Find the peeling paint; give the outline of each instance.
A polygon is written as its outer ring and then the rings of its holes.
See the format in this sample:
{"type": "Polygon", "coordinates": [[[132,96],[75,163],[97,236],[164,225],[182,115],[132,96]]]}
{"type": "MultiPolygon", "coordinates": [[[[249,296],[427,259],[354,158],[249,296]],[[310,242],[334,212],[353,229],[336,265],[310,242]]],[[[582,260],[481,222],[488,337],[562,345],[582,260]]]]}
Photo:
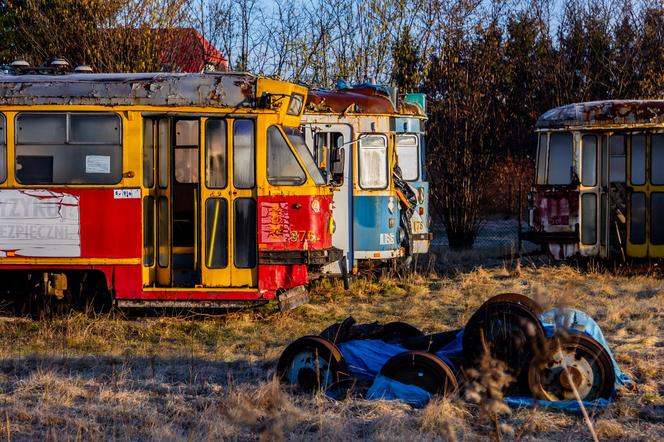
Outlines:
{"type": "Polygon", "coordinates": [[[591,128],[626,127],[648,125],[659,125],[664,124],[664,100],[609,100],[570,104],[549,110],[539,118],[536,125],[537,129],[576,128],[591,128]]]}

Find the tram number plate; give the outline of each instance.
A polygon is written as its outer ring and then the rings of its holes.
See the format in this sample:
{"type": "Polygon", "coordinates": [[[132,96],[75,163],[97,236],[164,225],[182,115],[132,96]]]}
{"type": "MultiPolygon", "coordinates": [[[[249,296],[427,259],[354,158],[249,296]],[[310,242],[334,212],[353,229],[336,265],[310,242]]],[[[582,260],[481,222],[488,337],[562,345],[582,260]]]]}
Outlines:
{"type": "Polygon", "coordinates": [[[318,237],[316,236],[316,232],[312,231],[302,230],[292,230],[289,239],[290,242],[304,242],[305,240],[308,242],[314,242],[318,241],[318,237]]]}
{"type": "Polygon", "coordinates": [[[381,233],[380,236],[380,245],[391,245],[395,244],[395,234],[391,233],[381,233]]]}

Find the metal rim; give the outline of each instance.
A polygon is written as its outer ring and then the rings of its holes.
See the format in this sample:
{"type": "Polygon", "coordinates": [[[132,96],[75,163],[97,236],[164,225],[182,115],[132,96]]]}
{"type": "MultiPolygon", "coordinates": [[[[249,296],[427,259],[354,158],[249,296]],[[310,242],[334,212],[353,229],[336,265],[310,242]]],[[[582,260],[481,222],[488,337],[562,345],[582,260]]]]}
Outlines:
{"type": "Polygon", "coordinates": [[[582,333],[574,333],[564,336],[556,337],[548,341],[549,347],[548,351],[541,357],[534,358],[529,367],[528,374],[528,381],[532,395],[538,399],[553,401],[576,400],[574,387],[583,401],[592,401],[600,398],[609,399],[613,393],[615,384],[615,374],[610,356],[604,347],[592,338],[582,333]]]}
{"type": "Polygon", "coordinates": [[[300,390],[307,393],[313,393],[317,391],[327,391],[334,388],[341,381],[348,378],[348,372],[346,364],[340,351],[331,341],[318,336],[304,336],[291,343],[283,352],[277,364],[277,376],[283,383],[295,386],[300,390]]]}
{"type": "Polygon", "coordinates": [[[523,374],[529,365],[533,355],[538,353],[544,345],[545,339],[545,333],[539,318],[542,308],[533,300],[523,295],[509,293],[495,296],[488,300],[475,312],[466,325],[463,338],[464,367],[475,367],[480,361],[486,349],[490,352],[491,356],[506,363],[509,369],[521,387],[527,388],[527,380],[523,374]]]}
{"type": "Polygon", "coordinates": [[[450,396],[456,393],[459,388],[458,380],[454,372],[450,366],[440,358],[433,354],[421,351],[408,351],[399,354],[388,360],[381,370],[381,374],[389,378],[407,385],[414,385],[423,389],[432,394],[437,395],[450,396]]]}

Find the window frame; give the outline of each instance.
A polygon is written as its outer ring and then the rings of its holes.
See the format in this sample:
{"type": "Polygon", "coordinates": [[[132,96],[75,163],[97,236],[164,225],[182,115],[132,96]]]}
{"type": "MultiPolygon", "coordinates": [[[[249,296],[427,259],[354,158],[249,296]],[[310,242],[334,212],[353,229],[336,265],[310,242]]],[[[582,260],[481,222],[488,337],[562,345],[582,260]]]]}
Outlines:
{"type": "Polygon", "coordinates": [[[115,186],[121,183],[124,177],[124,141],[123,137],[124,133],[123,120],[119,112],[105,111],[94,112],[88,111],[35,111],[25,110],[17,112],[14,116],[14,148],[13,157],[14,163],[13,172],[16,183],[23,186],[49,186],[58,185],[82,187],[115,186]],[[71,146],[73,148],[85,146],[102,146],[119,147],[119,163],[120,172],[117,181],[112,181],[100,183],[94,183],[88,182],[84,183],[60,182],[53,181],[48,183],[24,183],[19,179],[17,171],[19,146],[47,146],[59,148],[71,146]],[[19,118],[24,115],[64,115],[65,115],[66,126],[65,129],[65,142],[62,144],[52,144],[40,142],[36,143],[18,143],[19,131],[17,130],[19,123],[19,118]],[[115,117],[118,122],[118,144],[110,144],[102,142],[70,142],[71,125],[70,118],[71,115],[111,115],[115,117]]]}
{"type": "Polygon", "coordinates": [[[228,159],[229,153],[229,138],[228,134],[229,130],[229,120],[225,118],[210,117],[205,120],[205,140],[203,148],[204,148],[205,162],[204,167],[205,169],[204,180],[198,180],[203,181],[206,189],[222,190],[227,188],[229,184],[229,163],[228,159]],[[224,168],[224,186],[215,186],[211,184],[210,175],[210,149],[209,126],[211,122],[223,122],[223,132],[225,141],[224,146],[225,167],[224,168]]]}
{"type": "Polygon", "coordinates": [[[389,163],[389,140],[386,134],[382,133],[361,133],[357,139],[358,159],[358,186],[363,190],[383,190],[388,189],[390,184],[389,163]],[[366,187],[362,186],[362,173],[363,169],[361,152],[363,139],[367,138],[370,137],[381,137],[385,142],[385,165],[386,181],[384,187],[366,187]]]}
{"type": "Polygon", "coordinates": [[[265,134],[266,134],[266,157],[265,168],[266,174],[265,174],[267,182],[272,186],[278,187],[282,186],[295,187],[306,185],[309,179],[305,169],[298,158],[295,151],[288,138],[279,125],[274,124],[267,127],[265,134]],[[296,184],[286,184],[274,183],[270,181],[269,166],[269,157],[270,159],[269,150],[270,147],[269,132],[273,127],[278,131],[292,155],[296,163],[304,176],[304,181],[296,184]]]}
{"type": "Polygon", "coordinates": [[[398,161],[399,141],[398,143],[399,137],[411,137],[415,138],[416,165],[417,174],[415,178],[408,179],[403,176],[403,168],[400,162],[398,163],[401,169],[402,174],[402,178],[407,182],[415,182],[419,181],[422,174],[420,169],[421,169],[420,141],[420,137],[416,133],[408,132],[403,133],[397,133],[395,143],[395,150],[398,161]]]}

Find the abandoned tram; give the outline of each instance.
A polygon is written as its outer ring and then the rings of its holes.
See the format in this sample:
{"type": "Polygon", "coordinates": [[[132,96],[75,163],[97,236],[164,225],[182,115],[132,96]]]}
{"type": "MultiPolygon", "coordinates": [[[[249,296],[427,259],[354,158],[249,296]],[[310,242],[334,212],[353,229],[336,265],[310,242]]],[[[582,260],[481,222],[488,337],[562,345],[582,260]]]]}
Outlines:
{"type": "Polygon", "coordinates": [[[306,87],[247,74],[225,73],[183,74],[137,74],[4,75],[0,77],[0,292],[61,298],[110,294],[118,306],[233,306],[279,298],[287,304],[300,302],[311,271],[341,258],[341,251],[332,247],[333,220],[331,211],[332,193],[305,144],[293,143],[288,135],[298,130],[307,94],[306,87]]]}
{"type": "Polygon", "coordinates": [[[524,239],[543,245],[556,258],[563,259],[574,256],[607,258],[623,260],[664,258],[664,101],[650,100],[577,103],[553,109],[541,116],[537,122],[538,148],[535,184],[529,196],[530,210],[530,230],[524,234],[524,239]]]}

